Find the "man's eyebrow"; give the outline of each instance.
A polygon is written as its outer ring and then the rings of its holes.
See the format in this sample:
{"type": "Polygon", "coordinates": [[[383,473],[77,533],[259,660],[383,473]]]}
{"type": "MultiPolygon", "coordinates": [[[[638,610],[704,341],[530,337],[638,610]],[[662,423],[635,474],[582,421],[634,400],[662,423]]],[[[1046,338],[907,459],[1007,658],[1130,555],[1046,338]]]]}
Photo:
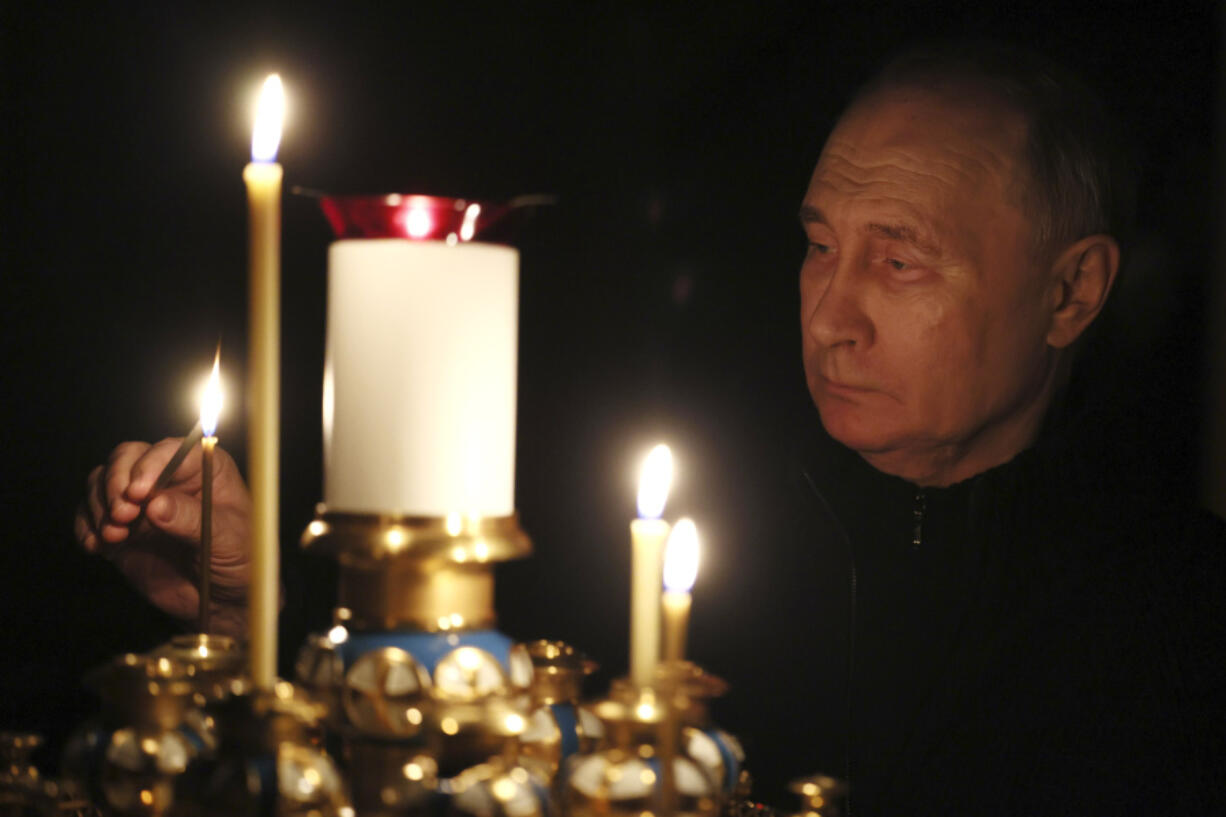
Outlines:
{"type": "Polygon", "coordinates": [[[865,226],[866,231],[885,238],[911,244],[921,250],[937,254],[938,248],[935,242],[928,236],[923,234],[913,226],[903,223],[871,223],[865,226]]]}
{"type": "Polygon", "coordinates": [[[811,205],[806,204],[801,206],[798,215],[799,220],[802,224],[813,223],[827,224],[828,223],[821,211],[811,205]]]}
{"type": "MultiPolygon", "coordinates": [[[[889,239],[908,243],[923,251],[933,254],[939,254],[939,246],[930,234],[904,222],[882,223],[874,222],[865,225],[864,231],[889,239]]],[[[800,206],[798,216],[802,225],[813,223],[825,225],[830,224],[820,209],[808,204],[800,206]]]]}

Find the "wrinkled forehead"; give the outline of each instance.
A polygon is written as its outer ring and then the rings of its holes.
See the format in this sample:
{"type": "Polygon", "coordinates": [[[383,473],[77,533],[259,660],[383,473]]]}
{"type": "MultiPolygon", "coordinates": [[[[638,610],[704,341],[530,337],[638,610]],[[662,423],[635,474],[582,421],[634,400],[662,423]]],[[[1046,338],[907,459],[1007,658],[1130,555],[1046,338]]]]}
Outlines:
{"type": "Polygon", "coordinates": [[[914,175],[921,183],[926,175],[938,186],[963,187],[967,192],[996,193],[1020,205],[1028,177],[1025,158],[1027,127],[1024,115],[985,91],[968,86],[935,89],[924,87],[893,87],[881,89],[861,98],[841,117],[823,149],[817,171],[839,172],[839,165],[858,166],[865,173],[887,174],[892,171],[914,175]]]}

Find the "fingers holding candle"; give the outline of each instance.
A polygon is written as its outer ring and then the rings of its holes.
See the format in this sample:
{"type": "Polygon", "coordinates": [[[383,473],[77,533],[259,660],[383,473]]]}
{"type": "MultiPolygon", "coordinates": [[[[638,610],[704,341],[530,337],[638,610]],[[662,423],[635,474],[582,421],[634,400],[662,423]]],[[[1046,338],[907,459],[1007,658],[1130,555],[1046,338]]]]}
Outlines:
{"type": "Polygon", "coordinates": [[[169,474],[160,491],[179,473],[178,485],[188,484],[199,471],[196,462],[185,463],[188,453],[174,463],[177,452],[185,449],[180,438],[169,438],[154,445],[143,442],[126,442],[114,447],[105,464],[94,468],[87,479],[86,496],[79,513],[83,527],[78,528],[78,539],[89,550],[124,541],[139,522],[145,507],[155,493],[155,475],[162,471],[169,474]]]}
{"type": "Polygon", "coordinates": [[[181,441],[179,446],[175,452],[159,473],[147,496],[151,496],[166,488],[170,483],[179,467],[203,436],[202,429],[199,421],[181,441]]]}
{"type": "MultiPolygon", "coordinates": [[[[169,614],[185,620],[195,620],[198,614],[199,540],[202,514],[203,460],[199,445],[184,459],[167,489],[149,498],[155,477],[179,446],[180,438],[171,438],[158,443],[128,442],[116,447],[106,463],[92,470],[73,528],[83,548],[108,558],[144,597],[169,614]]],[[[212,631],[235,635],[243,634],[249,565],[250,498],[238,469],[228,452],[219,447],[214,450],[212,549],[210,563],[212,631]]]]}

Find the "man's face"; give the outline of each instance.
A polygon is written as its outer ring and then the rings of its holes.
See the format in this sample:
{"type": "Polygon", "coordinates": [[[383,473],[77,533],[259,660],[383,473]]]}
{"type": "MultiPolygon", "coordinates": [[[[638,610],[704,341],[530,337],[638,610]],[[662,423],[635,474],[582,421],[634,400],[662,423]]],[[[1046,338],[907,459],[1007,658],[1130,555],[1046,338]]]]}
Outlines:
{"type": "Polygon", "coordinates": [[[823,150],[800,211],[809,246],[800,274],[803,353],[808,386],[828,432],[882,470],[924,483],[941,484],[962,479],[1010,458],[1030,442],[1050,395],[1054,357],[1045,340],[1054,304],[1049,276],[1034,261],[1032,227],[1021,206],[1025,173],[1019,165],[1025,130],[1021,117],[990,103],[975,106],[927,91],[901,89],[882,92],[857,105],[842,119],[823,150]]]}

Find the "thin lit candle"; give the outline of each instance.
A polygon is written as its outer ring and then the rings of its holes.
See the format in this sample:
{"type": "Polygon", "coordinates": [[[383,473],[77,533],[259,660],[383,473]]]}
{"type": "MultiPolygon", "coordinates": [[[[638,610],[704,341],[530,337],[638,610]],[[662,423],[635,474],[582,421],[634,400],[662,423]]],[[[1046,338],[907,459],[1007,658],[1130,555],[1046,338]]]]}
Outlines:
{"type": "Polygon", "coordinates": [[[200,419],[203,436],[202,443],[202,493],[199,592],[199,628],[201,633],[208,633],[210,625],[213,497],[213,480],[214,450],[217,443],[216,431],[222,403],[219,369],[220,348],[218,348],[213,367],[202,401],[200,419]]]}
{"type": "Polygon", "coordinates": [[[183,461],[203,435],[201,426],[198,421],[182,440],[178,449],[159,474],[148,495],[147,502],[168,486],[177,470],[183,461]]]}
{"type": "Polygon", "coordinates": [[[691,592],[697,573],[699,558],[699,542],[696,527],[692,520],[683,517],[673,528],[666,547],[663,570],[664,592],[661,598],[661,605],[663,617],[663,657],[665,661],[679,661],[684,658],[689,617],[691,608],[691,592]]]}
{"type": "Polygon", "coordinates": [[[285,100],[279,75],[268,76],[261,93],[252,142],[252,161],[243,171],[249,206],[249,265],[248,468],[252,500],[252,561],[249,618],[250,677],[258,688],[271,690],[276,678],[276,636],[279,576],[279,505],[280,257],[280,209],[282,169],[275,161],[280,140],[285,100]]]}
{"type": "Polygon", "coordinates": [[[662,550],[670,529],[669,524],[661,518],[671,484],[673,468],[672,455],[668,446],[661,444],[652,449],[641,468],[638,496],[638,518],[631,523],[632,559],[630,657],[630,675],[633,682],[641,686],[650,686],[659,656],[660,632],[660,599],[662,550]]]}

